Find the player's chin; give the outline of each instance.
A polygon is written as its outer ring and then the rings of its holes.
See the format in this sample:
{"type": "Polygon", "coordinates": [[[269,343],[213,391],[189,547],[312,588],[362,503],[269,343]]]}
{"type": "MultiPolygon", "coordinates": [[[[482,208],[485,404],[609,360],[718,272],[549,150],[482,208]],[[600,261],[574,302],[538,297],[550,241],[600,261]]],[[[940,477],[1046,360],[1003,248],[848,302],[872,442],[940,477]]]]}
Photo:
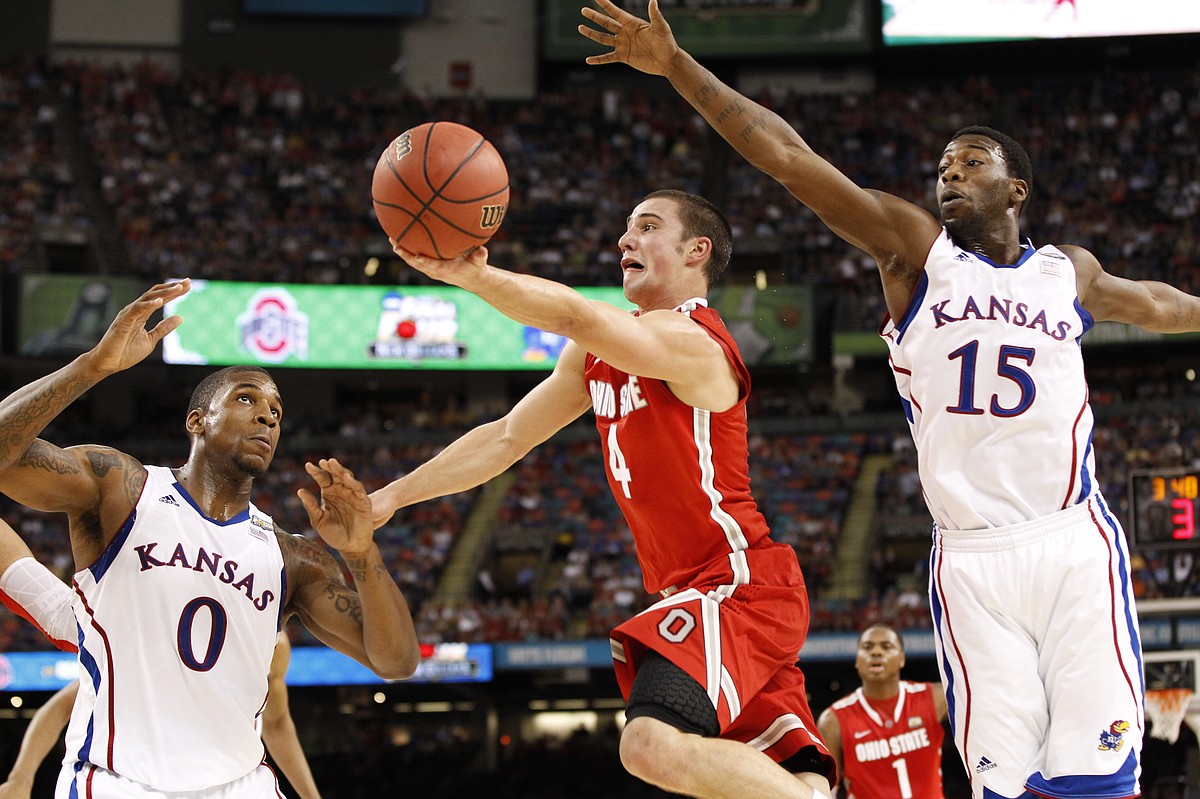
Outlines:
{"type": "Polygon", "coordinates": [[[255,479],[263,477],[267,472],[272,461],[272,457],[265,457],[254,455],[243,456],[237,460],[236,465],[248,476],[255,479]]]}

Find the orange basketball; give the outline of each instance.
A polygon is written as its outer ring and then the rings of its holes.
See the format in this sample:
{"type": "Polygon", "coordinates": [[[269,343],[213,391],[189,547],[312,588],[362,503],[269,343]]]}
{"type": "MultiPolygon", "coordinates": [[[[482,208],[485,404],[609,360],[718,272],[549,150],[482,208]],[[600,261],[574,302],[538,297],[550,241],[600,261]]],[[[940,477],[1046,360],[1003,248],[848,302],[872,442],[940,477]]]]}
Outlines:
{"type": "Polygon", "coordinates": [[[375,213],[384,231],[409,251],[441,259],[450,259],[488,241],[497,230],[507,209],[509,194],[508,174],[503,160],[492,144],[472,128],[452,122],[438,121],[423,124],[406,131],[390,143],[380,156],[373,175],[372,196],[375,213]]]}

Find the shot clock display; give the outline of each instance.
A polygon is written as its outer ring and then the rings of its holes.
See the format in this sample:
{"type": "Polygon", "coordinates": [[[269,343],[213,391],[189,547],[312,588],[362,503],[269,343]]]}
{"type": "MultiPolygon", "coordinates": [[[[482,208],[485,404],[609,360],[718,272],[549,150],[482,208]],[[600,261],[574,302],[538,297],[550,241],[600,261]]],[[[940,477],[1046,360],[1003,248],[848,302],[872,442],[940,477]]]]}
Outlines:
{"type": "Polygon", "coordinates": [[[1198,543],[1196,525],[1200,516],[1197,505],[1200,494],[1200,474],[1184,469],[1145,469],[1131,471],[1129,478],[1132,516],[1130,534],[1130,544],[1139,547],[1162,547],[1194,545],[1198,543]]]}

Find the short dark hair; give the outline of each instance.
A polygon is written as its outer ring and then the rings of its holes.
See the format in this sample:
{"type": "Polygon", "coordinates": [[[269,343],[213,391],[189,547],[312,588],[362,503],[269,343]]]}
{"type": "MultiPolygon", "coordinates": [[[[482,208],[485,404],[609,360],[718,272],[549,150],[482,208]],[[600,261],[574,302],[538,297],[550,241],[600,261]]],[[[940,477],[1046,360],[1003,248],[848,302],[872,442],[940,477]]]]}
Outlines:
{"type": "Polygon", "coordinates": [[[214,397],[221,388],[229,382],[232,375],[242,373],[258,373],[272,380],[270,373],[261,367],[250,365],[233,365],[207,375],[195,388],[190,398],[187,410],[187,415],[197,409],[207,411],[214,397]]]}
{"type": "Polygon", "coordinates": [[[703,197],[676,189],[665,189],[648,193],[643,199],[664,198],[673,200],[680,206],[680,216],[686,237],[708,237],[713,243],[711,256],[704,268],[704,274],[709,288],[717,282],[729,264],[732,254],[732,228],[724,214],[712,203],[703,197]]]}
{"type": "Polygon", "coordinates": [[[860,640],[869,631],[877,629],[889,631],[895,635],[901,651],[905,650],[904,640],[900,632],[890,625],[880,622],[869,625],[860,632],[860,640]]]}
{"type": "Polygon", "coordinates": [[[979,125],[973,125],[958,130],[951,139],[952,142],[965,135],[979,135],[993,140],[998,144],[1003,155],[1009,175],[1022,180],[1026,183],[1027,191],[1026,199],[1022,205],[1022,211],[1026,207],[1033,192],[1033,172],[1031,160],[1023,146],[1010,136],[991,127],[979,125]]]}

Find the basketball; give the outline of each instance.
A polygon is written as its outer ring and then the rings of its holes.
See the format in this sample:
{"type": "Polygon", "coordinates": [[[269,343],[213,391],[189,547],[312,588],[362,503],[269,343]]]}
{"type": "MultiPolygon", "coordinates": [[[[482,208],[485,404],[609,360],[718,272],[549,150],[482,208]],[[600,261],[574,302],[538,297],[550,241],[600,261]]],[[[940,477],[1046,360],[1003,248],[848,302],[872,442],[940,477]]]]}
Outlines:
{"type": "Polygon", "coordinates": [[[500,155],[488,140],[472,128],[452,122],[436,121],[414,127],[394,139],[381,154],[373,175],[372,196],[375,213],[385,233],[408,251],[440,259],[450,259],[487,242],[497,231],[507,209],[509,194],[508,172],[500,155]]]}

